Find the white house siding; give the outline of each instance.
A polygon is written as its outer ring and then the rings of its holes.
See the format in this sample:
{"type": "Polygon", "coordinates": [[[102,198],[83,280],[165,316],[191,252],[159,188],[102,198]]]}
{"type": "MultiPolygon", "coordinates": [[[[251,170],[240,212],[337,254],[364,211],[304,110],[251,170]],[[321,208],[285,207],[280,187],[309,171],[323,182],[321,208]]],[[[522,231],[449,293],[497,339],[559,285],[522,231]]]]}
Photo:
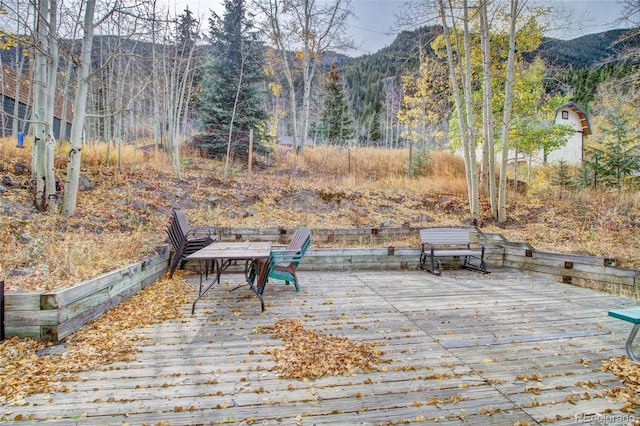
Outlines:
{"type": "MultiPolygon", "coordinates": [[[[569,137],[566,144],[562,147],[547,154],[547,163],[556,163],[563,159],[568,165],[581,165],[583,156],[583,144],[584,136],[592,133],[588,122],[588,118],[581,108],[571,101],[557,111],[555,122],[559,124],[569,124],[573,126],[576,131],[573,136],[569,137]],[[563,118],[563,112],[566,112],[567,118],[563,118]]],[[[543,164],[545,160],[543,150],[539,150],[537,154],[532,157],[519,153],[518,158],[519,162],[531,162],[535,164],[543,164]]],[[[482,148],[480,144],[476,149],[476,158],[478,162],[482,162],[482,148]]],[[[508,155],[508,163],[513,163],[515,159],[515,150],[509,150],[508,155]]],[[[463,157],[463,150],[461,147],[454,151],[456,155],[463,157]]],[[[499,164],[501,156],[500,151],[496,151],[496,163],[499,164]]],[[[496,139],[496,145],[500,142],[496,139]]]]}
{"type": "Polygon", "coordinates": [[[558,124],[571,124],[577,131],[571,136],[563,147],[548,153],[547,158],[547,163],[556,163],[562,160],[571,165],[579,165],[582,163],[583,143],[583,126],[581,122],[580,117],[573,109],[567,108],[562,108],[557,113],[555,122],[558,124]],[[563,119],[563,113],[569,117],[563,119]]]}

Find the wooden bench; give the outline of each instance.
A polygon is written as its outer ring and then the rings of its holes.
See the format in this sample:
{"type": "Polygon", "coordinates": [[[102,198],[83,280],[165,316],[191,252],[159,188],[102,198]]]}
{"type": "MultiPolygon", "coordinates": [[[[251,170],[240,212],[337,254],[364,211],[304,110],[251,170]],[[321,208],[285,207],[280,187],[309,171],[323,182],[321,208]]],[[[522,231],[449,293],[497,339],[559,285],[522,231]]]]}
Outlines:
{"type": "Polygon", "coordinates": [[[295,232],[289,244],[286,249],[276,250],[272,250],[268,266],[261,271],[263,275],[259,277],[257,287],[260,295],[262,294],[269,278],[283,280],[288,285],[293,281],[296,291],[300,291],[296,271],[305,254],[311,243],[311,233],[309,227],[300,227],[295,232]]]}
{"type": "Polygon", "coordinates": [[[442,270],[440,258],[451,258],[455,259],[462,258],[463,262],[462,267],[465,268],[479,271],[484,273],[488,273],[484,257],[485,249],[484,244],[480,243],[476,246],[472,247],[470,240],[469,232],[463,229],[450,228],[427,228],[420,231],[421,244],[422,248],[420,258],[420,264],[421,268],[430,272],[435,275],[440,275],[442,270]],[[477,264],[472,263],[470,259],[475,259],[477,264]]]}
{"type": "Polygon", "coordinates": [[[640,328],[640,306],[635,308],[632,308],[616,310],[610,310],[608,313],[609,316],[623,320],[632,323],[633,325],[625,346],[626,352],[629,358],[636,363],[640,363],[638,358],[633,351],[632,345],[640,328]]]}
{"type": "Polygon", "coordinates": [[[179,209],[173,209],[169,225],[166,230],[173,249],[173,255],[171,259],[169,268],[171,278],[179,263],[181,268],[183,267],[187,256],[205,247],[218,239],[216,232],[214,227],[191,227],[183,210],[179,209]]]}

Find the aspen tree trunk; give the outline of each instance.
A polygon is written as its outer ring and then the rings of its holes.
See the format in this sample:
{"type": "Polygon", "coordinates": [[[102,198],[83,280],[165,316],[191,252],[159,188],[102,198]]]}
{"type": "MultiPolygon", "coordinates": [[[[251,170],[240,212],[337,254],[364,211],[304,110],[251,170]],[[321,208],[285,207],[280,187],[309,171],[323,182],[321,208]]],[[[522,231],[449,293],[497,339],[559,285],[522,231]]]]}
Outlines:
{"type": "MultiPolygon", "coordinates": [[[[295,85],[292,73],[289,69],[289,65],[286,65],[282,68],[286,69],[284,72],[289,88],[289,101],[290,105],[292,126],[291,127],[293,132],[292,137],[293,148],[295,152],[298,152],[299,144],[300,144],[299,139],[298,118],[296,100],[296,92],[295,85]]],[[[282,51],[284,56],[288,55],[288,51],[282,51]]],[[[288,59],[285,60],[288,62],[288,59]]]]}
{"type": "Polygon", "coordinates": [[[166,122],[165,128],[166,134],[167,151],[171,159],[173,171],[177,179],[181,179],[181,173],[179,165],[179,159],[174,151],[174,141],[176,133],[174,128],[176,124],[174,118],[173,110],[175,106],[177,93],[177,52],[175,52],[176,57],[172,58],[164,57],[163,65],[166,78],[165,93],[164,115],[166,122]],[[169,63],[169,61],[174,61],[172,67],[169,63]]]}
{"type": "MultiPolygon", "coordinates": [[[[59,140],[60,144],[67,139],[67,123],[66,118],[68,114],[69,103],[66,99],[71,91],[71,77],[73,73],[73,69],[76,64],[71,58],[68,58],[63,87],[62,92],[62,105],[61,122],[59,140]]],[[[77,32],[77,28],[82,16],[82,8],[79,8],[77,17],[75,18],[73,34],[69,50],[70,55],[74,55],[75,45],[76,47],[77,32]]]]}
{"type": "Polygon", "coordinates": [[[49,11],[49,30],[48,34],[49,52],[47,56],[48,65],[47,86],[47,91],[46,95],[47,99],[46,117],[47,121],[47,134],[45,148],[45,159],[46,177],[45,182],[46,208],[48,212],[54,213],[58,213],[59,202],[56,189],[54,158],[55,154],[54,123],[55,97],[57,85],[57,71],[59,60],[59,55],[57,33],[57,0],[50,0],[49,11]]]}
{"type": "Polygon", "coordinates": [[[178,126],[178,120],[176,120],[177,94],[178,91],[177,86],[177,73],[174,66],[174,68],[170,75],[169,89],[168,93],[165,94],[169,100],[167,104],[167,116],[168,120],[167,127],[167,144],[168,152],[170,156],[175,177],[180,180],[182,179],[181,174],[179,154],[179,144],[177,139],[179,131],[175,128],[178,126]]]}
{"type": "MultiPolygon", "coordinates": [[[[453,49],[451,43],[451,37],[444,4],[444,0],[438,0],[439,13],[443,29],[443,33],[447,52],[447,60],[451,82],[455,108],[461,136],[464,153],[466,176],[469,200],[470,210],[472,222],[479,220],[479,200],[477,180],[477,166],[475,163],[475,147],[474,140],[470,138],[470,132],[469,127],[473,125],[473,115],[471,111],[464,110],[467,105],[461,98],[457,72],[453,49]],[[473,158],[470,152],[473,151],[473,158]]],[[[470,81],[465,75],[465,91],[470,88],[470,81]]],[[[466,32],[465,37],[465,43],[468,43],[468,26],[465,25],[466,32]]],[[[468,101],[469,97],[467,95],[464,101],[468,101]]],[[[465,2],[465,18],[466,16],[466,0],[465,2]]],[[[463,68],[463,74],[466,74],[463,68]]]]}
{"type": "Polygon", "coordinates": [[[153,142],[156,153],[161,142],[162,133],[162,114],[160,110],[161,96],[162,91],[159,83],[158,68],[158,56],[156,44],[157,40],[159,22],[156,18],[156,2],[152,2],[153,8],[151,35],[152,37],[152,80],[154,83],[151,90],[153,95],[152,97],[153,111],[153,142]]]}
{"type": "Polygon", "coordinates": [[[298,120],[296,100],[296,88],[289,57],[290,51],[285,44],[285,36],[281,27],[280,17],[282,12],[281,9],[282,3],[278,0],[269,0],[260,8],[267,18],[272,39],[276,45],[281,63],[281,68],[287,82],[289,95],[289,100],[293,133],[292,137],[294,150],[298,153],[299,143],[299,135],[298,120]]]}
{"type": "Polygon", "coordinates": [[[32,161],[35,174],[35,205],[38,210],[43,211],[47,209],[47,200],[50,194],[49,189],[49,181],[53,179],[54,191],[55,196],[55,179],[49,166],[48,153],[49,147],[47,143],[51,129],[52,119],[48,117],[49,105],[48,90],[47,86],[50,82],[48,67],[50,63],[47,56],[49,52],[50,28],[46,17],[50,17],[48,0],[39,0],[35,11],[36,43],[34,65],[34,105],[33,109],[34,129],[34,137],[32,161]]]}
{"type": "Polygon", "coordinates": [[[498,222],[503,223],[507,220],[506,211],[506,193],[507,179],[506,174],[508,155],[509,130],[511,119],[511,113],[513,98],[513,92],[515,68],[515,34],[518,9],[518,0],[511,0],[510,32],[509,35],[509,49],[507,63],[505,90],[505,99],[502,124],[502,154],[498,200],[498,222]]]}
{"type": "Polygon", "coordinates": [[[123,172],[122,151],[123,114],[124,96],[124,86],[127,75],[126,71],[123,68],[123,58],[119,57],[114,68],[117,68],[117,75],[115,83],[115,90],[113,104],[113,132],[114,144],[116,149],[118,170],[121,174],[123,172]]]}
{"type": "Polygon", "coordinates": [[[301,132],[298,150],[303,151],[305,147],[308,134],[309,119],[310,111],[311,88],[316,68],[316,62],[315,57],[317,53],[310,45],[313,41],[314,46],[319,41],[311,39],[313,32],[311,26],[311,5],[309,0],[304,0],[304,13],[302,21],[303,25],[303,44],[304,48],[303,53],[303,96],[302,109],[301,132]]]}
{"type": "Polygon", "coordinates": [[[517,145],[514,149],[514,154],[515,152],[514,159],[514,175],[513,186],[513,190],[517,192],[518,188],[519,168],[519,153],[517,145]]]}
{"type": "MultiPolygon", "coordinates": [[[[114,110],[115,114],[113,118],[114,122],[114,137],[117,148],[118,164],[118,168],[121,173],[124,172],[124,168],[122,154],[122,148],[124,132],[125,112],[125,95],[127,86],[132,77],[131,74],[131,69],[132,57],[128,56],[125,58],[120,58],[117,62],[117,75],[115,99],[114,102],[115,108],[114,110]],[[126,61],[124,66],[122,61],[126,61]]],[[[128,103],[132,102],[132,98],[130,97],[127,102],[128,103]]],[[[135,42],[134,47],[132,50],[135,50],[135,42]]]]}
{"type": "Polygon", "coordinates": [[[470,176],[468,182],[470,183],[469,194],[470,212],[472,224],[479,224],[480,218],[480,209],[478,179],[476,152],[473,105],[471,57],[471,43],[469,35],[469,25],[468,2],[464,0],[463,9],[463,29],[465,56],[464,90],[467,121],[467,143],[468,147],[469,165],[467,172],[470,176]]]}
{"type": "Polygon", "coordinates": [[[173,88],[168,95],[172,101],[169,106],[169,129],[168,134],[169,150],[172,160],[174,172],[177,179],[182,179],[180,165],[181,123],[181,118],[188,113],[189,103],[190,89],[192,85],[194,72],[193,61],[193,57],[196,44],[194,43],[190,48],[185,62],[182,55],[176,51],[176,55],[173,59],[176,65],[171,75],[170,87],[173,88]]]}
{"type": "Polygon", "coordinates": [[[74,120],[71,127],[70,141],[71,146],[68,158],[67,169],[67,177],[62,209],[62,214],[66,216],[72,216],[76,210],[81,160],[82,136],[86,115],[86,108],[88,88],[88,81],[91,63],[91,55],[93,39],[95,0],[87,0],[83,26],[84,34],[81,49],[81,53],[78,60],[77,79],[77,86],[74,107],[74,120]]]}
{"type": "Polygon", "coordinates": [[[494,128],[493,105],[493,96],[491,82],[491,58],[488,15],[487,10],[487,1],[482,1],[480,7],[481,35],[481,41],[483,64],[483,147],[482,177],[483,191],[489,196],[492,215],[497,220],[497,185],[495,173],[495,143],[494,128]]]}
{"type": "Polygon", "coordinates": [[[241,91],[243,81],[244,61],[245,58],[241,51],[241,60],[240,73],[238,81],[236,95],[234,100],[234,104],[229,128],[228,140],[223,179],[223,183],[227,184],[227,180],[229,165],[229,160],[231,148],[232,139],[233,131],[233,126],[236,114],[239,98],[241,91]]]}
{"type": "MultiPolygon", "coordinates": [[[[154,150],[157,152],[160,141],[161,133],[161,125],[162,121],[160,117],[159,98],[160,91],[159,88],[159,84],[153,84],[152,89],[153,97],[152,95],[153,121],[153,140],[154,150]]],[[[155,44],[155,18],[152,31],[152,35],[153,39],[152,44],[152,79],[154,82],[158,82],[157,62],[157,54],[155,44]]]]}

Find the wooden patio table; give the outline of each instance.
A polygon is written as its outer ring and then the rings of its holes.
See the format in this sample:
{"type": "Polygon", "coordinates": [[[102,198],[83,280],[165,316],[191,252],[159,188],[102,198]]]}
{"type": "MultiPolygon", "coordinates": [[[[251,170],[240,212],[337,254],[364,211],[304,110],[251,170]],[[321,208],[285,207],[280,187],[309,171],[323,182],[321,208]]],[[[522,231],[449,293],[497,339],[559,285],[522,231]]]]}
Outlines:
{"type": "Polygon", "coordinates": [[[260,283],[253,282],[262,278],[262,268],[267,267],[271,251],[272,242],[215,242],[207,246],[188,256],[186,259],[193,260],[198,260],[200,264],[200,284],[198,294],[193,303],[192,308],[192,313],[194,313],[196,304],[201,297],[215,284],[220,282],[220,276],[229,266],[240,261],[245,261],[244,272],[245,278],[250,288],[260,299],[262,312],[264,309],[264,301],[262,296],[258,290],[260,283]],[[214,279],[208,284],[207,283],[210,262],[214,262],[212,266],[215,273],[214,279]],[[203,290],[203,275],[204,277],[205,286],[203,290]]]}

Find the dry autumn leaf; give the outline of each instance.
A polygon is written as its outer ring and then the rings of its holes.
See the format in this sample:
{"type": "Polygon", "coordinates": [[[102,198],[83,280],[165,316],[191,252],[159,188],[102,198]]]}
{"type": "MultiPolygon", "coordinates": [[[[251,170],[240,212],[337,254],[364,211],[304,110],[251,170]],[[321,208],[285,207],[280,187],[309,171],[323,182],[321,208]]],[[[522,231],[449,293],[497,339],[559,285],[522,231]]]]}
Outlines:
{"type": "Polygon", "coordinates": [[[0,342],[0,375],[4,384],[0,389],[0,404],[9,403],[19,405],[24,397],[33,393],[62,392],[69,390],[61,381],[65,379],[83,380],[82,376],[73,378],[73,373],[95,369],[103,369],[114,362],[134,360],[137,352],[135,344],[137,337],[133,330],[124,328],[125,323],[134,323],[136,327],[181,317],[179,306],[189,302],[192,295],[191,289],[180,277],[182,272],[175,274],[173,280],[162,278],[129,299],[111,309],[97,319],[89,322],[81,329],[66,338],[64,344],[66,350],[63,354],[57,353],[39,355],[35,354],[50,345],[38,340],[13,338],[0,342]],[[31,378],[35,376],[40,377],[36,382],[31,378]]]}
{"type": "Polygon", "coordinates": [[[377,364],[383,361],[381,357],[382,352],[374,349],[372,345],[353,342],[344,337],[330,336],[311,330],[305,329],[301,321],[297,319],[291,320],[279,320],[272,326],[264,327],[264,332],[271,332],[274,336],[283,340],[284,346],[273,351],[274,358],[281,377],[290,378],[316,378],[327,375],[341,375],[359,372],[369,372],[377,369],[377,364]]]}

